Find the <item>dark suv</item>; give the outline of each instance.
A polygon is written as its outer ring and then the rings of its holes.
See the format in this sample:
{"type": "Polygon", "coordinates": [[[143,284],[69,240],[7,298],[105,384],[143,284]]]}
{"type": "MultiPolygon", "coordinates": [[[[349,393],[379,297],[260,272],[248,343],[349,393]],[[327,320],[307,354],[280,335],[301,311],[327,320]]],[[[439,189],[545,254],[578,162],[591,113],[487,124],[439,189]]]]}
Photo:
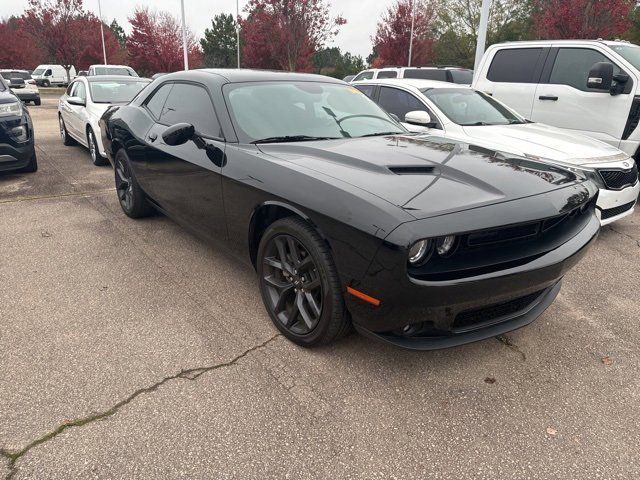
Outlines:
{"type": "Polygon", "coordinates": [[[20,99],[12,93],[4,79],[0,75],[0,172],[9,171],[35,172],[37,168],[37,161],[34,143],[34,135],[32,122],[29,112],[20,99]]]}

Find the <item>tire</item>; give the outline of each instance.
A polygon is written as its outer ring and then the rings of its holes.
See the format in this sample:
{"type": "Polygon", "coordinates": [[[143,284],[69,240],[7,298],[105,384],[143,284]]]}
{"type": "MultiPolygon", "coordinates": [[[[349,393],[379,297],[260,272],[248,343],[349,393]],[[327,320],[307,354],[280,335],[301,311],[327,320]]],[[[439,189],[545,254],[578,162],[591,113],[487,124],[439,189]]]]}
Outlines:
{"type": "Polygon", "coordinates": [[[91,127],[87,128],[87,143],[89,147],[89,150],[92,161],[95,166],[102,166],[107,164],[107,160],[99,153],[97,142],[95,135],[91,127]]]}
{"type": "Polygon", "coordinates": [[[121,207],[125,214],[131,218],[140,218],[148,216],[154,213],[154,209],[148,202],[145,194],[138,184],[132,169],[130,161],[124,149],[120,148],[115,157],[115,184],[119,202],[121,207]]]}
{"type": "Polygon", "coordinates": [[[24,167],[18,170],[18,172],[27,173],[33,173],[37,171],[38,167],[37,160],[37,156],[34,148],[34,150],[33,154],[28,164],[24,167]]]}
{"type": "Polygon", "coordinates": [[[67,146],[71,146],[76,144],[77,143],[74,139],[70,137],[67,131],[66,126],[63,119],[61,115],[59,115],[59,123],[60,133],[63,144],[63,145],[67,146]]]}
{"type": "Polygon", "coordinates": [[[350,328],[350,320],[345,306],[342,288],[329,247],[314,228],[298,217],[287,217],[271,224],[264,233],[259,246],[257,258],[257,268],[261,293],[266,309],[274,324],[289,340],[303,347],[310,347],[331,343],[347,333],[350,328]]]}
{"type": "Polygon", "coordinates": [[[49,87],[51,85],[49,80],[45,79],[42,83],[43,87],[49,87]]]}
{"type": "Polygon", "coordinates": [[[41,99],[39,98],[35,100],[34,101],[35,106],[40,106],[41,104],[41,99]]]}

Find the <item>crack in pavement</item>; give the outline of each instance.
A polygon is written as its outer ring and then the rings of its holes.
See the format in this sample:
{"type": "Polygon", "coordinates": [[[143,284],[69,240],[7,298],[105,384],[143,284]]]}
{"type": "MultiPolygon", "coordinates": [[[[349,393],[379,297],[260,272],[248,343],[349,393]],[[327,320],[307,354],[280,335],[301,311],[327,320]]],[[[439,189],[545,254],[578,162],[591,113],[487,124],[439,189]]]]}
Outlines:
{"type": "Polygon", "coordinates": [[[509,348],[513,351],[521,355],[523,361],[526,361],[526,354],[521,350],[520,350],[519,346],[514,343],[511,339],[504,335],[500,335],[495,337],[499,342],[503,344],[509,348]]]}
{"type": "Polygon", "coordinates": [[[32,196],[28,196],[11,199],[0,200],[0,204],[16,203],[20,202],[47,199],[52,199],[70,197],[88,197],[101,195],[114,192],[116,188],[108,188],[110,189],[92,191],[90,192],[76,192],[61,194],[52,195],[32,196]]]}
{"type": "Polygon", "coordinates": [[[615,233],[630,239],[636,243],[639,248],[640,246],[640,240],[639,240],[628,234],[615,229],[610,225],[608,225],[607,228],[615,233]]]}
{"type": "Polygon", "coordinates": [[[18,451],[10,451],[0,447],[0,457],[6,458],[9,463],[9,473],[6,475],[5,480],[10,480],[17,471],[16,462],[29,451],[37,446],[47,442],[67,430],[74,427],[81,427],[90,423],[110,417],[117,413],[121,408],[129,404],[139,396],[156,391],[159,387],[173,380],[182,379],[193,381],[197,379],[205,373],[215,370],[232,366],[253,352],[262,349],[283,335],[278,333],[267,340],[244,351],[227,362],[220,363],[209,366],[184,369],[178,373],[164,378],[158,382],[146,387],[137,390],[108,409],[98,413],[66,422],[60,425],[56,428],[48,433],[34,440],[18,451]]]}

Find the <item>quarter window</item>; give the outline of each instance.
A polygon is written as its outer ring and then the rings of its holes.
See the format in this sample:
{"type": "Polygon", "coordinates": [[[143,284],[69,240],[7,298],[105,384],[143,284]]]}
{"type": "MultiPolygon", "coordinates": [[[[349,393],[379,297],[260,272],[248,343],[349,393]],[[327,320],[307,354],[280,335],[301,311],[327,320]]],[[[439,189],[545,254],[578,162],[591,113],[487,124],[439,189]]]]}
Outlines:
{"type": "Polygon", "coordinates": [[[397,78],[397,71],[393,70],[385,70],[387,71],[382,71],[378,72],[377,78],[380,79],[397,78]]]}
{"type": "MultiPolygon", "coordinates": [[[[561,48],[558,52],[551,74],[549,81],[550,84],[568,85],[583,91],[594,91],[593,89],[589,89],[586,84],[589,71],[594,64],[600,62],[607,62],[612,63],[611,60],[596,50],[584,48],[561,48]]],[[[614,64],[614,75],[620,73],[620,68],[614,64]]]]}
{"type": "Polygon", "coordinates": [[[357,75],[352,81],[368,80],[373,79],[374,73],[373,71],[366,71],[357,75]]]}
{"type": "Polygon", "coordinates": [[[494,56],[487,75],[487,79],[494,82],[525,83],[537,83],[539,79],[535,77],[535,71],[543,51],[543,48],[515,48],[499,50],[494,56]]]}
{"type": "Polygon", "coordinates": [[[406,114],[411,111],[425,111],[431,114],[422,102],[413,95],[409,93],[399,89],[388,87],[381,87],[379,97],[379,105],[389,113],[395,114],[403,123],[406,114]]]}
{"type": "Polygon", "coordinates": [[[374,85],[356,85],[355,87],[360,91],[370,98],[373,98],[375,87],[374,85]]]}
{"type": "Polygon", "coordinates": [[[170,82],[162,86],[152,94],[151,98],[146,101],[146,107],[156,119],[159,119],[168,96],[173,86],[170,82]]]}
{"type": "Polygon", "coordinates": [[[222,137],[221,128],[216,115],[208,93],[204,88],[196,85],[180,83],[176,83],[169,94],[161,114],[160,123],[167,125],[171,125],[182,122],[192,124],[197,132],[206,136],[219,138],[222,137]]]}
{"type": "Polygon", "coordinates": [[[404,78],[423,79],[442,81],[448,81],[447,76],[447,70],[431,69],[406,69],[403,76],[404,78]]]}

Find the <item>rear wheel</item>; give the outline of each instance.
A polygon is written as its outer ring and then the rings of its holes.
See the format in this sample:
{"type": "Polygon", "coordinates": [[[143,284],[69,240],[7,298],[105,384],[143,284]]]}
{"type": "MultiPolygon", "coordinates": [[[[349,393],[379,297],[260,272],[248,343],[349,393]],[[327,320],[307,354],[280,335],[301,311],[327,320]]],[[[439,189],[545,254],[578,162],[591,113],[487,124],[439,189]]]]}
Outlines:
{"type": "Polygon", "coordinates": [[[124,149],[119,149],[115,157],[115,182],[118,199],[121,207],[125,214],[132,218],[139,218],[151,215],[154,211],[147,201],[145,194],[138,184],[133,173],[129,159],[124,149]]]}
{"type": "Polygon", "coordinates": [[[99,166],[106,165],[107,161],[99,152],[99,151],[95,135],[91,127],[89,127],[87,131],[87,140],[92,161],[94,165],[99,166]]]}
{"type": "Polygon", "coordinates": [[[288,338],[299,345],[307,347],[329,343],[344,335],[349,329],[350,323],[344,302],[341,286],[328,245],[310,225],[298,217],[287,217],[272,224],[262,237],[258,251],[257,266],[262,297],[268,312],[275,326],[288,338]]]}
{"type": "Polygon", "coordinates": [[[65,146],[70,146],[76,144],[76,141],[69,136],[66,127],[65,123],[61,115],[59,115],[59,123],[60,133],[62,141],[65,146]]]}

